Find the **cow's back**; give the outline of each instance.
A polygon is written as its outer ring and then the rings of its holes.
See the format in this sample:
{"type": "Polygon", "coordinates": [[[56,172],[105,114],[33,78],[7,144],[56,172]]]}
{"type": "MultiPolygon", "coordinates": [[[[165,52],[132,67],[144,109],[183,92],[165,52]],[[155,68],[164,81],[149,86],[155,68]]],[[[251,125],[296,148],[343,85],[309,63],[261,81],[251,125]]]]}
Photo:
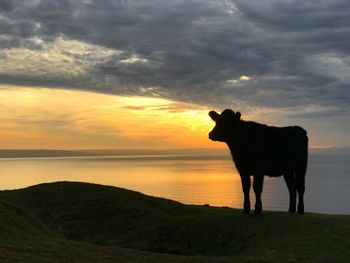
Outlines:
{"type": "Polygon", "coordinates": [[[302,158],[305,158],[305,150],[307,156],[307,136],[305,130],[298,126],[292,126],[288,127],[266,127],[266,145],[264,157],[264,167],[266,174],[273,176],[278,176],[296,168],[300,162],[303,162],[302,158]]]}
{"type": "Polygon", "coordinates": [[[236,147],[232,147],[231,151],[238,170],[245,170],[252,174],[263,173],[266,175],[275,176],[279,176],[293,169],[307,157],[307,138],[306,131],[299,126],[279,127],[268,126],[263,124],[241,121],[242,128],[240,134],[237,138],[239,141],[236,147]]]}

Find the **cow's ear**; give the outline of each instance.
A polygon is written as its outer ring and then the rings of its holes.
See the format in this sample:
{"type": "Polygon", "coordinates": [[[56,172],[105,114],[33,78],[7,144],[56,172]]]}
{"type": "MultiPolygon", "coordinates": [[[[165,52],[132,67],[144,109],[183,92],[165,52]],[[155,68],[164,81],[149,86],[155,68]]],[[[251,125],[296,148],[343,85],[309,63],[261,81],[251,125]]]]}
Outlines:
{"type": "Polygon", "coordinates": [[[212,120],[217,121],[218,120],[220,116],[217,112],[213,111],[210,111],[209,113],[209,117],[210,116],[212,120]]]}
{"type": "Polygon", "coordinates": [[[239,120],[240,120],[241,114],[240,112],[236,112],[236,119],[239,120]]]}

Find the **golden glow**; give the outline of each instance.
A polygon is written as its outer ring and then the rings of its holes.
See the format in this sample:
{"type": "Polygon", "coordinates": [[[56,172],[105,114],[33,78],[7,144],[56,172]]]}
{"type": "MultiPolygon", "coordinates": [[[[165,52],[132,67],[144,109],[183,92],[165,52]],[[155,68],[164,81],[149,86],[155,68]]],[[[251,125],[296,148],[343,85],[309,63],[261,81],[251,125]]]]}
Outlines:
{"type": "Polygon", "coordinates": [[[242,75],[240,78],[241,81],[245,81],[250,80],[250,77],[246,75],[242,75]]]}
{"type": "Polygon", "coordinates": [[[146,194],[168,198],[190,204],[207,204],[218,206],[228,206],[240,208],[242,203],[241,181],[231,160],[193,160],[189,159],[175,160],[162,160],[155,158],[151,160],[134,162],[123,161],[116,157],[111,158],[93,157],[88,162],[86,157],[78,158],[71,159],[57,158],[42,159],[38,158],[25,158],[14,161],[10,159],[1,160],[1,171],[7,180],[0,180],[0,189],[14,189],[42,183],[61,181],[76,181],[110,185],[140,191],[146,194]]]}
{"type": "Polygon", "coordinates": [[[129,58],[122,60],[119,61],[122,63],[128,64],[141,63],[148,63],[148,60],[146,59],[141,58],[135,55],[131,56],[129,58]]]}
{"type": "Polygon", "coordinates": [[[242,81],[247,81],[251,79],[252,78],[246,75],[241,75],[239,79],[232,79],[225,81],[229,84],[236,84],[242,81]]]}
{"type": "Polygon", "coordinates": [[[74,91],[57,89],[0,87],[0,148],[43,148],[68,149],[107,148],[111,149],[122,148],[148,148],[153,149],[176,148],[217,147],[222,146],[211,142],[208,138],[208,133],[214,125],[207,114],[209,109],[190,104],[176,102],[164,99],[140,97],[125,97],[78,91],[74,91]]]}

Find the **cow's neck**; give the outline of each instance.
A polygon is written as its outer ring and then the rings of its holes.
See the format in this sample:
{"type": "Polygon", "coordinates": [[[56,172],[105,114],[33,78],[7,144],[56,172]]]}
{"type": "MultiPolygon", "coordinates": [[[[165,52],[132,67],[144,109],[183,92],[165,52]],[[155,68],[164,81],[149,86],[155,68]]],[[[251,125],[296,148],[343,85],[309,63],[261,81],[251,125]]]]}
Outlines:
{"type": "Polygon", "coordinates": [[[235,128],[232,135],[227,139],[226,143],[228,146],[232,156],[233,160],[235,161],[242,158],[242,154],[244,155],[245,150],[244,148],[246,137],[245,135],[246,131],[246,127],[245,122],[241,120],[237,126],[235,128]]]}
{"type": "Polygon", "coordinates": [[[226,143],[228,146],[230,151],[233,158],[235,159],[240,151],[240,146],[237,140],[231,139],[226,142],[226,143]]]}

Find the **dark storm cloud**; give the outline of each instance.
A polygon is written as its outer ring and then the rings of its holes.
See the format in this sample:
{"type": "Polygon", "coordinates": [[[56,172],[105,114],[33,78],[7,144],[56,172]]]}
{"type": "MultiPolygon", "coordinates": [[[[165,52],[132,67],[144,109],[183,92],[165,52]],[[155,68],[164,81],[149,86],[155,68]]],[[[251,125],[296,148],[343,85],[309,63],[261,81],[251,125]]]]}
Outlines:
{"type": "MultiPolygon", "coordinates": [[[[121,52],[100,59],[79,76],[44,76],[32,75],[25,71],[1,72],[2,83],[53,86],[84,89],[108,93],[165,97],[177,100],[221,107],[234,107],[240,104],[273,107],[289,107],[312,104],[343,108],[339,112],[348,111],[350,96],[347,88],[349,84],[350,38],[350,2],[346,1],[227,1],[186,0],[162,1],[111,1],[74,0],[12,1],[7,0],[0,3],[0,44],[1,48],[22,47],[28,49],[39,49],[59,38],[74,40],[121,52]],[[240,80],[245,74],[251,79],[240,80]],[[35,39],[43,40],[39,44],[35,39]]],[[[72,53],[71,58],[78,63],[89,58],[87,54],[81,54],[79,59],[72,53]]]]}
{"type": "Polygon", "coordinates": [[[0,3],[0,11],[12,11],[14,8],[14,2],[10,0],[2,0],[0,3]]]}

